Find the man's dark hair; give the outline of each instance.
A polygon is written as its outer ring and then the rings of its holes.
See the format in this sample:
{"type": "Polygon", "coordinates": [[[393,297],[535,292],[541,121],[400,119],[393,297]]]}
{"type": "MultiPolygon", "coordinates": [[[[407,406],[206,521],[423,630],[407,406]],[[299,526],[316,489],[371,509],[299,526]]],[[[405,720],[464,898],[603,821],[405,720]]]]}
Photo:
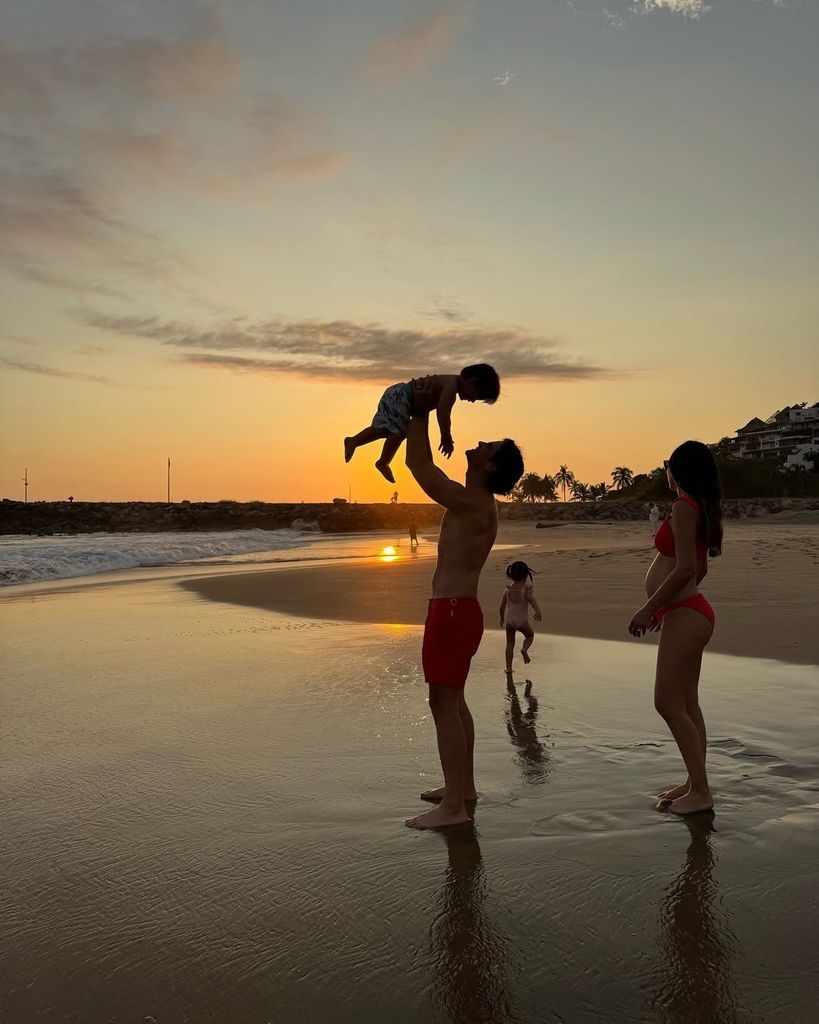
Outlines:
{"type": "Polygon", "coordinates": [[[513,489],[524,472],[524,463],[521,451],[514,441],[508,438],[503,440],[492,458],[494,469],[487,480],[487,485],[491,493],[505,495],[513,489]]]}
{"type": "Polygon", "coordinates": [[[461,370],[461,377],[475,381],[481,401],[491,404],[496,402],[500,393],[500,379],[494,368],[490,364],[481,363],[468,366],[461,370]]]}

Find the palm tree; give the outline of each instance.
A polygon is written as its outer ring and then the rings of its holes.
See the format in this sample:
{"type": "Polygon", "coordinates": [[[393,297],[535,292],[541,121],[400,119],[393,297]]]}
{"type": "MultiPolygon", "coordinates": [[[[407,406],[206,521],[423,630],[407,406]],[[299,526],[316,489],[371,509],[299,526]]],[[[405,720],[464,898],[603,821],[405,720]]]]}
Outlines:
{"type": "Polygon", "coordinates": [[[566,502],[566,489],[572,485],[575,479],[574,475],[565,464],[560,466],[554,478],[556,484],[562,486],[563,496],[563,501],[566,502]]]}
{"type": "Polygon", "coordinates": [[[541,487],[541,495],[544,501],[557,501],[557,483],[555,478],[546,473],[542,476],[541,487]]]}
{"type": "Polygon", "coordinates": [[[583,502],[589,500],[590,496],[590,490],[589,485],[575,480],[572,484],[571,487],[572,494],[575,500],[583,502]]]}
{"type": "Polygon", "coordinates": [[[601,482],[590,487],[591,495],[595,500],[602,499],[611,489],[609,485],[605,482],[601,482]]]}
{"type": "Polygon", "coordinates": [[[617,489],[620,490],[630,487],[633,481],[634,477],[632,470],[625,466],[618,466],[612,471],[611,476],[617,489]]]}
{"type": "Polygon", "coordinates": [[[519,484],[519,486],[523,499],[533,503],[540,499],[542,492],[542,479],[537,473],[531,472],[524,475],[519,484]]]}

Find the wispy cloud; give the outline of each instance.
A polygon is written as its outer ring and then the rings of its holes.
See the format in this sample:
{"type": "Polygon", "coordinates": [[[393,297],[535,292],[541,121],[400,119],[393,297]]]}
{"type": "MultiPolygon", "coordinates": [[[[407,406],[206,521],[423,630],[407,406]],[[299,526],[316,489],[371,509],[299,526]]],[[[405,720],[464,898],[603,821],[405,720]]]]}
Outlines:
{"type": "Polygon", "coordinates": [[[505,329],[457,328],[436,332],[388,328],[372,323],[267,320],[253,324],[238,320],[210,329],[148,317],[115,317],[85,312],[81,316],[86,324],[111,333],[141,338],[186,351],[180,360],[195,366],[260,373],[286,373],[316,378],[388,382],[432,372],[451,372],[470,362],[489,361],[505,376],[588,380],[609,375],[611,370],[561,356],[558,341],[513,328],[505,329]]]}
{"type": "Polygon", "coordinates": [[[131,203],[148,192],[153,199],[177,191],[194,198],[220,196],[336,174],[345,164],[347,155],[334,144],[326,118],[276,97],[257,94],[248,79],[246,68],[217,14],[211,10],[176,36],[111,37],[60,45],[38,46],[9,38],[0,49],[0,138],[5,156],[0,169],[0,231],[4,240],[0,266],[7,272],[46,287],[117,298],[140,280],[178,295],[184,286],[192,299],[206,291],[190,261],[171,243],[134,227],[131,203]]]}
{"type": "Polygon", "coordinates": [[[379,39],[371,46],[364,58],[363,67],[367,76],[378,81],[398,81],[407,77],[425,65],[441,52],[465,19],[466,9],[462,3],[447,5],[407,20],[379,39]]]}
{"type": "Polygon", "coordinates": [[[71,371],[36,363],[21,361],[0,357],[0,366],[11,371],[55,378],[80,380],[110,386],[116,386],[115,381],[108,377],[76,371],[71,371]]]}

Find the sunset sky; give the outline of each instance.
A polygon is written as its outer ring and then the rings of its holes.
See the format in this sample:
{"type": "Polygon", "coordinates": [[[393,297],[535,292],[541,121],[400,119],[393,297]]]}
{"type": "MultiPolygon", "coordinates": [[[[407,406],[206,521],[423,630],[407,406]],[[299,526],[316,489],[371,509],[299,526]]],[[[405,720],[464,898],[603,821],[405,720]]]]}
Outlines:
{"type": "MultiPolygon", "coordinates": [[[[453,475],[463,474],[463,449],[478,440],[512,435],[523,446],[529,470],[553,472],[564,461],[585,481],[606,479],[615,464],[647,471],[687,436],[711,441],[788,403],[819,400],[819,5],[813,0],[478,0],[448,3],[396,0],[4,0],[0,14],[0,370],[2,374],[0,496],[22,498],[22,472],[28,467],[31,499],[163,499],[166,457],[172,456],[176,499],[301,500],[388,500],[392,488],[373,470],[377,447],[361,449],[350,467],[342,461],[342,437],[368,424],[384,386],[429,371],[457,372],[468,361],[491,360],[505,379],[497,406],[455,406],[453,475]]],[[[402,501],[419,498],[400,455],[395,464],[402,501]]]]}

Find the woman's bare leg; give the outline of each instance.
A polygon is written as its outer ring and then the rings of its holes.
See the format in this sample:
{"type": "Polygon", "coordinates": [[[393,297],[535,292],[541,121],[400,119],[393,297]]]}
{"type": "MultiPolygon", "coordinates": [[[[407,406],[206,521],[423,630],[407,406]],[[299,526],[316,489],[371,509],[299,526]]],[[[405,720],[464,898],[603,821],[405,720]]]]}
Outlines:
{"type": "Polygon", "coordinates": [[[658,653],[655,686],[655,707],[669,727],[688,771],[688,790],[671,801],[670,808],[675,813],[683,814],[713,808],[713,801],[707,777],[704,743],[705,728],[698,702],[692,705],[691,695],[698,685],[703,650],[711,636],[713,626],[701,613],[689,608],[682,608],[665,614],[658,653]]]}

